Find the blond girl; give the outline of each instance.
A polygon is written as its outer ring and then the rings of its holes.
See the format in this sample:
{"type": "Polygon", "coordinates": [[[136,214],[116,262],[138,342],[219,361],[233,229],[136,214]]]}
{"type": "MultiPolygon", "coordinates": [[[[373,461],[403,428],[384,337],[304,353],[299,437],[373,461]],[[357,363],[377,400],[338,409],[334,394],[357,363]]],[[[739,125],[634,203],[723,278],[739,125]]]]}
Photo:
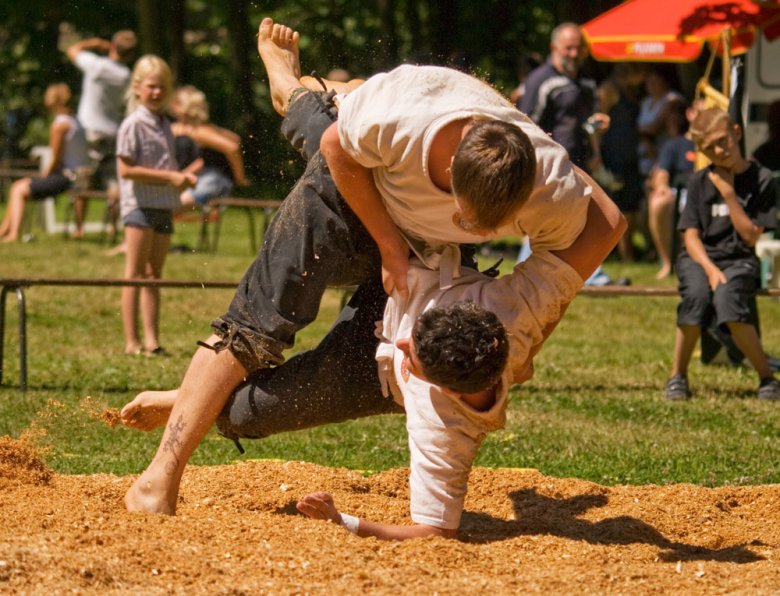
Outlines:
{"type": "MultiPolygon", "coordinates": [[[[172,214],[179,204],[178,194],[196,183],[196,177],[191,173],[178,171],[170,123],[164,114],[172,92],[172,79],[170,70],[165,61],[155,55],[146,55],[139,59],[134,67],[128,92],[128,115],[120,126],[117,141],[117,165],[120,183],[120,208],[125,228],[126,253],[125,279],[160,279],[173,230],[172,214]]],[[[154,287],[125,287],[122,291],[121,306],[126,354],[166,355],[159,342],[160,290],[154,287]],[[139,338],[137,326],[140,296],[141,319],[143,328],[143,343],[139,338]]]]}

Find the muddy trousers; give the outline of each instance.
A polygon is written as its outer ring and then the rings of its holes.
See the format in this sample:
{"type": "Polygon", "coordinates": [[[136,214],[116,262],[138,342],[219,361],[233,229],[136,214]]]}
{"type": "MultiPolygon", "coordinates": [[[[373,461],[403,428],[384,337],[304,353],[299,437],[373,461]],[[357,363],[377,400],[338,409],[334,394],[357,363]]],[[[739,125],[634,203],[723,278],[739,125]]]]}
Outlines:
{"type": "Polygon", "coordinates": [[[230,438],[259,438],[280,432],[294,430],[376,414],[403,411],[392,399],[382,397],[375,358],[378,340],[375,335],[376,322],[382,319],[387,297],[381,285],[381,260],[374,241],[338,192],[318,148],[321,135],[335,119],[335,109],[326,94],[304,93],[292,104],[281,130],[307,162],[305,172],[282,204],[267,231],[260,252],[243,277],[227,313],[211,324],[222,339],[217,349],[228,348],[252,375],[230,398],[216,424],[221,433],[230,438]],[[317,347],[283,362],[282,351],[293,345],[296,332],[315,320],[326,287],[359,286],[329,333],[317,347]]]}
{"type": "Polygon", "coordinates": [[[335,111],[327,96],[319,93],[304,93],[291,105],[282,127],[284,134],[307,161],[305,172],[282,203],[266,233],[259,253],[241,280],[227,313],[213,322],[212,327],[222,339],[215,347],[229,349],[249,372],[283,362],[282,352],[293,345],[296,332],[311,323],[316,318],[325,288],[355,286],[381,279],[381,259],[374,241],[339,193],[319,149],[320,136],[335,120],[335,111]]]}

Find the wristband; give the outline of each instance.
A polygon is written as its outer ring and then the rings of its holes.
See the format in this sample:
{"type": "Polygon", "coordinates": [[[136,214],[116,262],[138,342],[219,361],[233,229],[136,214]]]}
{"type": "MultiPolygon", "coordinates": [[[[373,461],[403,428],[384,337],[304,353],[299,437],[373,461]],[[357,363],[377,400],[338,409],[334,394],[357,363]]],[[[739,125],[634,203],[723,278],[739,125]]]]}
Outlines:
{"type": "Polygon", "coordinates": [[[345,528],[351,533],[357,535],[359,527],[359,518],[347,514],[341,513],[341,525],[345,528]]]}

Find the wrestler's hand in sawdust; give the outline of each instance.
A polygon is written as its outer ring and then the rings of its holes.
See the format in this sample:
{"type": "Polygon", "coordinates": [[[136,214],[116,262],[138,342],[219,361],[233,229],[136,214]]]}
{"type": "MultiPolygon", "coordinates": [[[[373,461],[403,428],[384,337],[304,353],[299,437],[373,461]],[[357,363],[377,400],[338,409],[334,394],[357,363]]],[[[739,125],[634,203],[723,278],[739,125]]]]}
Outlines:
{"type": "Polygon", "coordinates": [[[296,505],[297,510],[303,514],[313,519],[319,519],[328,520],[334,523],[341,525],[342,522],[341,515],[336,508],[332,496],[326,492],[316,492],[305,496],[296,505]]]}

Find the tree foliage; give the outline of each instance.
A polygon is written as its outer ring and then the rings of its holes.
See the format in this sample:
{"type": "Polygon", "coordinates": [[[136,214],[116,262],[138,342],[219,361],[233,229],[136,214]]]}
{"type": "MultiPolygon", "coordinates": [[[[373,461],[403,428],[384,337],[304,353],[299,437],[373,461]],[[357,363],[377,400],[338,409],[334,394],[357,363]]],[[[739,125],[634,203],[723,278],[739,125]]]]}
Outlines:
{"type": "Polygon", "coordinates": [[[271,109],[266,81],[255,47],[255,32],[263,15],[288,24],[301,31],[301,54],[304,72],[328,73],[334,67],[344,68],[355,76],[365,77],[403,62],[447,64],[473,72],[507,92],[517,84],[518,59],[531,52],[546,54],[551,29],[562,20],[583,21],[614,5],[619,0],[595,0],[585,3],[573,0],[508,2],[501,0],[273,0],[249,2],[242,0],[143,0],[128,2],[121,0],[82,0],[73,3],[50,0],[0,3],[0,75],[5,83],[0,90],[4,154],[8,154],[8,137],[14,133],[14,118],[33,118],[21,148],[46,141],[46,129],[41,99],[46,85],[53,81],[66,81],[78,95],[81,75],[67,60],[62,50],[77,39],[94,36],[109,37],[117,29],[130,28],[138,31],[142,52],[158,53],[170,63],[178,83],[194,84],[205,92],[210,102],[213,121],[239,132],[244,139],[248,171],[260,187],[252,190],[281,194],[299,170],[292,155],[278,135],[278,118],[271,109]]]}

